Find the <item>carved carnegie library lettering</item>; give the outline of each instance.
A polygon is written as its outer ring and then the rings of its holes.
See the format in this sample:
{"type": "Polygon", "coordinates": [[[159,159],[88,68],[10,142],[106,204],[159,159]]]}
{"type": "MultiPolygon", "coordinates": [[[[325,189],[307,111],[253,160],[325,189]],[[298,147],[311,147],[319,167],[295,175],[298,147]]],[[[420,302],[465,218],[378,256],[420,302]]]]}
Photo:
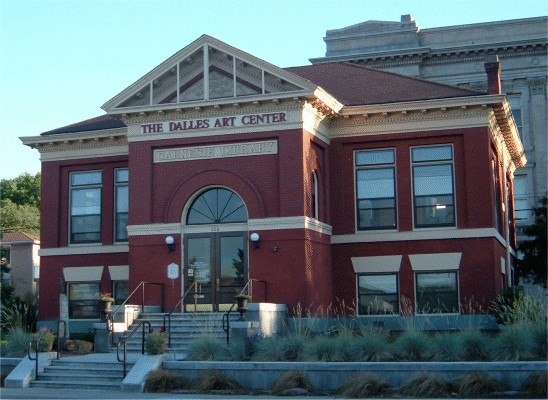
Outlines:
{"type": "Polygon", "coordinates": [[[198,146],[170,149],[159,149],[154,151],[154,163],[192,160],[235,157],[259,155],[277,154],[278,150],[277,145],[277,141],[273,140],[269,141],[249,142],[244,143],[204,146],[198,146]]]}

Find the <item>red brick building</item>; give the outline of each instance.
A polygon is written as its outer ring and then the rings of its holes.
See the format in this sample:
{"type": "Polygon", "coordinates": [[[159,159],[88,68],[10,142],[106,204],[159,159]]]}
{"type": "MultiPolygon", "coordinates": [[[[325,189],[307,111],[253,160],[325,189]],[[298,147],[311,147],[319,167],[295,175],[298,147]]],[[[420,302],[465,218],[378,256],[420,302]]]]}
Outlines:
{"type": "Polygon", "coordinates": [[[21,140],[40,151],[42,162],[41,320],[58,319],[60,290],[67,291],[70,321],[98,318],[97,292],[113,291],[119,305],[141,282],[162,283],[148,288],[145,303],[172,308],[194,281],[201,285],[200,309],[223,310],[248,281],[253,279],[253,300],[317,309],[344,304],[360,315],[396,314],[401,312],[466,314],[470,303],[486,307],[503,287],[510,285],[515,253],[513,172],[526,162],[508,102],[498,86],[499,67],[496,61],[486,64],[490,81],[489,94],[398,75],[350,63],[330,63],[282,69],[213,38],[203,35],[103,105],[106,115],[21,140]]]}

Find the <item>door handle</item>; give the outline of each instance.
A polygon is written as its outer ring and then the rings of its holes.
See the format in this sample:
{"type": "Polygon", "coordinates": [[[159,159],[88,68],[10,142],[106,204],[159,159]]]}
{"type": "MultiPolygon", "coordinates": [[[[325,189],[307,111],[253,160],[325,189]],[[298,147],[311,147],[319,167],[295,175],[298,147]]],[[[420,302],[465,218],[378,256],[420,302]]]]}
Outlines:
{"type": "Polygon", "coordinates": [[[218,277],[216,280],[216,291],[219,292],[220,290],[220,280],[218,277]]]}

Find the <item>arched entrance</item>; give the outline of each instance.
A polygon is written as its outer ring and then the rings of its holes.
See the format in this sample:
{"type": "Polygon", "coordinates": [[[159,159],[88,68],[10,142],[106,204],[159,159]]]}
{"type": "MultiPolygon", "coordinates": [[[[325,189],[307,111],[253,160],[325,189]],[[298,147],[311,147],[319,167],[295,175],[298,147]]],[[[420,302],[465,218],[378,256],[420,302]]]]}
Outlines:
{"type": "Polygon", "coordinates": [[[189,287],[197,281],[200,295],[192,298],[185,299],[185,310],[208,311],[224,311],[233,303],[235,295],[241,291],[248,279],[247,245],[247,232],[246,225],[248,218],[247,209],[242,199],[234,192],[225,188],[218,187],[209,189],[201,193],[191,204],[186,215],[186,226],[189,233],[185,233],[184,237],[185,287],[189,287]]]}

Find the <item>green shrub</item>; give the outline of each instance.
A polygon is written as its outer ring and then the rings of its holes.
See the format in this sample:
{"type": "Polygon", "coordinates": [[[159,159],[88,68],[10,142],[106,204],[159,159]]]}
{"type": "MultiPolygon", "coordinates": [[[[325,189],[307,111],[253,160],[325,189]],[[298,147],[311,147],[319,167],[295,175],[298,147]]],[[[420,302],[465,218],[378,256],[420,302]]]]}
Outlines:
{"type": "Polygon", "coordinates": [[[455,361],[459,360],[461,349],[458,335],[453,333],[445,333],[439,334],[433,339],[433,359],[436,361],[455,361]]]}
{"type": "Polygon", "coordinates": [[[189,381],[183,377],[171,371],[165,370],[160,369],[152,372],[148,375],[146,379],[144,388],[144,392],[170,392],[174,390],[178,390],[187,389],[189,386],[189,381]]]}
{"type": "Polygon", "coordinates": [[[430,338],[424,333],[420,331],[406,331],[399,337],[397,339],[394,344],[395,353],[398,358],[411,361],[417,361],[428,360],[431,356],[432,344],[430,338]]]}
{"type": "Polygon", "coordinates": [[[308,392],[312,392],[314,389],[310,381],[306,375],[301,371],[291,370],[284,373],[273,383],[272,390],[273,395],[279,395],[284,394],[285,391],[298,388],[307,390],[308,392]]]}
{"type": "Polygon", "coordinates": [[[522,289],[514,286],[514,287],[503,289],[496,298],[493,308],[498,323],[508,325],[520,323],[542,324],[546,324],[546,307],[541,302],[537,301],[534,297],[525,295],[522,289]]]}
{"type": "Polygon", "coordinates": [[[230,379],[216,369],[208,369],[201,372],[193,379],[189,385],[190,389],[201,392],[218,391],[236,391],[241,390],[241,387],[237,381],[230,379]]]}
{"type": "Polygon", "coordinates": [[[268,337],[258,340],[256,344],[255,351],[252,358],[258,361],[298,361],[303,359],[303,354],[306,342],[310,339],[305,336],[301,336],[292,334],[288,336],[276,336],[268,337]]]}
{"type": "Polygon", "coordinates": [[[303,358],[307,361],[318,361],[327,362],[340,361],[340,353],[339,338],[322,336],[323,337],[318,337],[305,343],[303,354],[303,358]]]}
{"type": "Polygon", "coordinates": [[[399,392],[402,396],[407,397],[433,398],[442,397],[447,397],[451,396],[453,389],[452,385],[448,382],[432,374],[421,374],[411,378],[400,388],[399,392]]]}
{"type": "Polygon", "coordinates": [[[545,324],[533,324],[530,328],[533,344],[532,352],[535,359],[542,360],[546,360],[547,356],[548,332],[545,324]]]}
{"type": "Polygon", "coordinates": [[[32,335],[28,332],[21,328],[16,328],[8,333],[6,337],[7,343],[3,348],[2,355],[12,357],[22,357],[27,355],[28,350],[28,346],[32,339],[32,335]]]}
{"type": "Polygon", "coordinates": [[[38,319],[38,301],[36,296],[29,295],[22,299],[16,296],[13,301],[3,307],[0,313],[1,327],[2,332],[5,333],[9,332],[17,328],[20,328],[26,331],[31,332],[36,329],[36,323],[38,319]]]}
{"type": "Polygon", "coordinates": [[[145,351],[149,354],[163,354],[166,350],[167,343],[169,338],[167,333],[163,332],[151,332],[147,334],[145,341],[145,351]]]}
{"type": "Polygon", "coordinates": [[[359,361],[366,362],[366,361],[373,362],[386,360],[390,358],[389,351],[389,346],[385,337],[372,333],[356,337],[348,344],[347,348],[349,353],[354,355],[355,361],[359,361]]]}
{"type": "Polygon", "coordinates": [[[494,359],[508,361],[523,361],[533,359],[534,344],[534,340],[530,325],[520,324],[502,326],[501,330],[494,340],[493,346],[494,354],[494,359]]]}
{"type": "Polygon", "coordinates": [[[535,372],[530,375],[524,383],[522,391],[536,398],[540,398],[547,399],[548,376],[548,372],[535,372]]]}
{"type": "Polygon", "coordinates": [[[228,358],[227,348],[223,342],[215,337],[207,336],[202,336],[192,341],[189,345],[187,353],[187,359],[195,361],[215,361],[224,360],[228,358]]]}
{"type": "Polygon", "coordinates": [[[355,398],[378,397],[382,396],[389,390],[389,385],[383,380],[364,373],[360,373],[352,377],[351,379],[347,381],[336,391],[337,395],[347,398],[355,398]]]}
{"type": "Polygon", "coordinates": [[[472,372],[463,374],[457,381],[457,389],[460,396],[466,398],[479,398],[488,396],[495,392],[501,392],[505,390],[505,386],[502,382],[489,378],[484,372],[472,372]]]}
{"type": "Polygon", "coordinates": [[[466,361],[487,361],[492,358],[490,352],[489,341],[485,334],[477,330],[466,330],[458,333],[458,337],[459,345],[461,350],[459,356],[460,359],[466,361]]]}

